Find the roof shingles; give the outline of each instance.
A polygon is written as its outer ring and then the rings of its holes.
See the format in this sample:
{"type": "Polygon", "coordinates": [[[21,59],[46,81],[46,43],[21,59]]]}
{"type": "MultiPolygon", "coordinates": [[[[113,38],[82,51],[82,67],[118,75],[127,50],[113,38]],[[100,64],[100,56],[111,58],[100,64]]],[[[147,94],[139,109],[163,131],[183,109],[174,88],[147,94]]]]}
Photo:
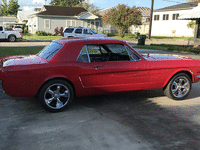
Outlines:
{"type": "Polygon", "coordinates": [[[48,15],[63,16],[76,16],[81,13],[83,12],[87,12],[87,10],[83,8],[79,7],[70,7],[54,6],[50,6],[44,5],[44,6],[46,10],[47,11],[43,11],[36,14],[39,15],[48,15]]]}

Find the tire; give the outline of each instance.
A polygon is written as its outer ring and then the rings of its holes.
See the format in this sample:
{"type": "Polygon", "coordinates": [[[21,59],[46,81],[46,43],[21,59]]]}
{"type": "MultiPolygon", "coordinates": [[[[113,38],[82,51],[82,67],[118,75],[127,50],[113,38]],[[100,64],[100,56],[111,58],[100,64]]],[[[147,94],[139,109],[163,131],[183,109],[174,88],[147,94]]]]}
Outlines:
{"type": "Polygon", "coordinates": [[[190,78],[187,74],[183,73],[178,73],[180,74],[175,75],[170,81],[164,90],[164,94],[168,97],[175,100],[182,100],[186,98],[189,94],[191,90],[192,84],[192,82],[190,78]]]}
{"type": "Polygon", "coordinates": [[[47,110],[47,111],[54,112],[58,112],[63,111],[69,106],[72,101],[74,97],[74,93],[73,89],[69,83],[63,80],[57,79],[49,81],[45,84],[44,85],[40,90],[38,94],[38,99],[40,102],[43,108],[47,110]]]}
{"type": "Polygon", "coordinates": [[[10,35],[8,39],[10,42],[15,42],[16,41],[16,37],[14,35],[10,35]]]}
{"type": "Polygon", "coordinates": [[[73,38],[73,36],[68,36],[68,38],[73,38]]]}

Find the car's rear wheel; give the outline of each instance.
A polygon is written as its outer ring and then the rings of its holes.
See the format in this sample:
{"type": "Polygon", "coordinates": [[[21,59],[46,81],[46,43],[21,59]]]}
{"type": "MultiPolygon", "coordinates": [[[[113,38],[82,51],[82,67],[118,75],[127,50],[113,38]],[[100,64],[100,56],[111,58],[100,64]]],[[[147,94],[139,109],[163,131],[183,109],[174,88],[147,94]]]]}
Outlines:
{"type": "Polygon", "coordinates": [[[14,35],[10,35],[8,39],[10,42],[15,42],[16,41],[16,37],[14,35]]]}
{"type": "Polygon", "coordinates": [[[69,83],[63,80],[57,79],[50,81],[45,84],[41,89],[38,94],[38,98],[43,108],[51,112],[59,112],[65,110],[70,104],[73,99],[74,95],[74,93],[73,89],[69,83]]]}
{"type": "Polygon", "coordinates": [[[189,94],[191,90],[192,84],[192,82],[190,78],[187,74],[183,73],[178,73],[180,74],[175,75],[170,81],[164,90],[164,94],[170,98],[172,99],[179,100],[185,99],[189,94]]]}

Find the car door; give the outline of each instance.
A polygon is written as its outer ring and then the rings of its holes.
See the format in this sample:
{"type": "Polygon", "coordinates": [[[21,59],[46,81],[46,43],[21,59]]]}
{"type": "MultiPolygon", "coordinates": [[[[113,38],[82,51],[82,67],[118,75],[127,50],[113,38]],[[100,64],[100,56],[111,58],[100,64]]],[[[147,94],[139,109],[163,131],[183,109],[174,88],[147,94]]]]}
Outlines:
{"type": "Polygon", "coordinates": [[[75,30],[75,37],[83,37],[82,34],[82,29],[79,28],[75,30]]]}
{"type": "MultiPolygon", "coordinates": [[[[101,90],[103,89],[104,90],[112,92],[123,91],[127,91],[143,89],[147,88],[150,83],[152,82],[148,75],[148,67],[146,61],[142,60],[135,54],[130,58],[131,53],[129,55],[127,50],[125,46],[120,44],[110,44],[112,45],[106,44],[108,45],[103,48],[108,48],[109,46],[109,49],[104,49],[99,45],[89,45],[85,46],[85,51],[86,49],[87,53],[84,57],[88,59],[88,63],[81,63],[81,67],[82,71],[81,72],[80,77],[82,84],[85,88],[93,88],[101,90]],[[113,49],[111,53],[114,53],[113,58],[106,59],[107,55],[109,55],[110,51],[108,50],[113,49]],[[115,53],[114,51],[115,48],[115,53]],[[120,56],[121,58],[118,57],[120,56]]],[[[81,59],[77,59],[78,61],[81,59]]]]}
{"type": "Polygon", "coordinates": [[[0,28],[0,39],[5,39],[5,31],[3,31],[3,27],[1,25],[0,28]]]}

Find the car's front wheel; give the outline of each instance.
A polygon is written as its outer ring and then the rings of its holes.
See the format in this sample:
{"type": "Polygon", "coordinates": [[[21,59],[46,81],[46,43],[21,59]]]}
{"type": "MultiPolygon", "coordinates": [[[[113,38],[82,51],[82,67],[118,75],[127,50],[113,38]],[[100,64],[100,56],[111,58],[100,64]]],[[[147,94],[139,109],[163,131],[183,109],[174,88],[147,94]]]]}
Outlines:
{"type": "Polygon", "coordinates": [[[72,86],[67,82],[63,80],[57,79],[47,82],[47,83],[42,87],[38,94],[38,98],[43,108],[51,112],[59,112],[65,110],[69,105],[73,99],[74,95],[74,92],[72,86]]]}
{"type": "Polygon", "coordinates": [[[190,78],[187,74],[183,73],[178,73],[180,74],[175,75],[170,81],[164,90],[164,94],[170,98],[172,99],[179,100],[185,99],[189,94],[191,90],[192,84],[192,82],[190,78]]]}

